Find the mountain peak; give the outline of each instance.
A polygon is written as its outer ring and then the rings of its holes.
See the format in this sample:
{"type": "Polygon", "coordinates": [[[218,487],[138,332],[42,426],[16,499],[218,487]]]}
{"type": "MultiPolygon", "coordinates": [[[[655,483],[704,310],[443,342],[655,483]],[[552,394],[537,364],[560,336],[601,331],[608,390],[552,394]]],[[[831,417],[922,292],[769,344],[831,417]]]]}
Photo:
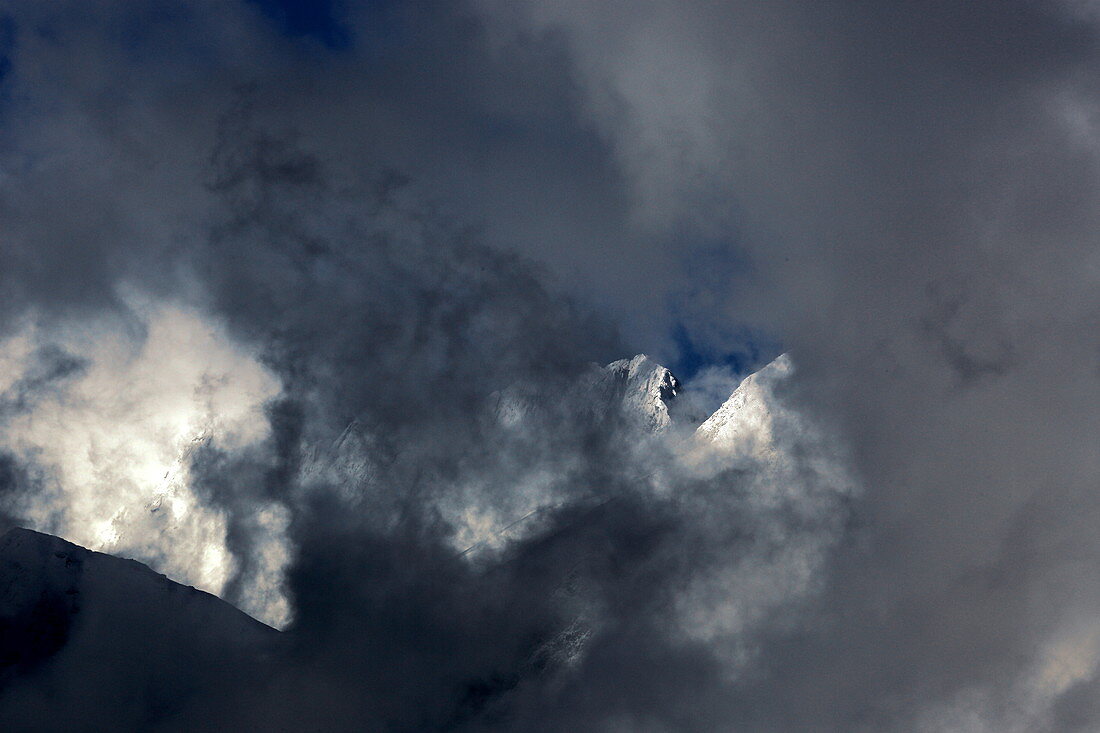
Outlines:
{"type": "Polygon", "coordinates": [[[612,393],[621,399],[625,414],[634,419],[640,420],[643,425],[653,432],[662,432],[672,424],[669,408],[681,390],[681,384],[669,369],[654,361],[647,354],[638,354],[632,358],[615,361],[607,365],[603,370],[610,376],[614,388],[612,393]]]}
{"type": "Polygon", "coordinates": [[[695,435],[697,443],[718,450],[722,456],[746,455],[762,458],[772,455],[775,451],[774,422],[779,409],[774,392],[776,385],[791,374],[793,367],[788,354],[782,354],[763,368],[745,377],[724,403],[696,429],[695,435]]]}

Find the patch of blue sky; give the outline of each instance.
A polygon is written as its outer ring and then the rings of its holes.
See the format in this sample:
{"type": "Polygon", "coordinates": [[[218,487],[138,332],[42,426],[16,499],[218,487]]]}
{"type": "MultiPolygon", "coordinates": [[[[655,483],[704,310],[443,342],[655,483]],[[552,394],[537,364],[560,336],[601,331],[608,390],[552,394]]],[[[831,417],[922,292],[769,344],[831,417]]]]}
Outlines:
{"type": "Polygon", "coordinates": [[[752,266],[739,252],[734,241],[722,240],[701,240],[685,237],[680,249],[684,253],[683,265],[687,281],[685,286],[670,296],[671,338],[677,349],[677,358],[669,367],[680,379],[689,380],[702,369],[713,366],[727,366],[735,375],[746,375],[766,364],[783,352],[782,341],[777,334],[768,333],[753,326],[716,316],[723,309],[714,306],[727,298],[729,290],[752,276],[752,266]]]}

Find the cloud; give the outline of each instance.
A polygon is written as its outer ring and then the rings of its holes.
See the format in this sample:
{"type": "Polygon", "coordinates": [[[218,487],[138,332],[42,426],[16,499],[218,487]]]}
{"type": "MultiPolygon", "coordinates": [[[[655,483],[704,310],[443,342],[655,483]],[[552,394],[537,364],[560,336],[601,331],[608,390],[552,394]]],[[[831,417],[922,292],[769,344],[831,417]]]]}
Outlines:
{"type": "MultiPolygon", "coordinates": [[[[712,4],[654,1],[639,3],[434,3],[342,7],[348,43],[336,49],[281,30],[252,3],[203,3],[183,9],[118,1],[89,13],[74,3],[8,6],[0,133],[2,401],[9,436],[0,472],[3,512],[59,522],[79,509],[104,521],[114,491],[143,506],[152,484],[127,451],[175,468],[196,526],[181,533],[180,567],[201,577],[200,543],[224,548],[223,594],[254,609],[288,598],[296,649],[265,683],[227,690],[224,719],[255,724],[330,711],[332,728],[380,725],[466,729],[893,729],[1095,727],[1093,663],[1065,656],[1066,645],[1087,649],[1100,547],[1094,540],[1097,415],[1097,261],[1096,17],[1080,3],[997,2],[712,4]],[[790,349],[799,371],[780,396],[825,439],[789,429],[791,464],[778,473],[748,463],[701,475],[679,468],[667,448],[614,421],[596,421],[577,386],[590,366],[644,351],[662,363],[677,358],[677,339],[703,354],[749,354],[745,333],[790,349]],[[459,555],[462,544],[525,515],[544,508],[489,551],[459,555]],[[492,418],[503,393],[538,405],[517,428],[492,418]],[[827,468],[849,453],[864,493],[852,495],[827,468]],[[100,484],[87,450],[93,437],[113,448],[100,484]],[[184,454],[180,442],[211,419],[220,432],[184,454]],[[92,474],[96,491],[58,488],[64,473],[92,474]],[[207,372],[226,378],[195,392],[207,372]]],[[[740,375],[709,370],[684,389],[712,406],[740,375]]],[[[134,545],[149,558],[177,550],[134,545]]]]}
{"type": "MultiPolygon", "coordinates": [[[[233,452],[262,442],[269,435],[263,405],[280,393],[279,381],[252,356],[232,343],[217,325],[185,308],[136,301],[132,322],[72,323],[64,331],[44,333],[32,323],[0,345],[3,354],[6,408],[1,432],[8,459],[41,472],[33,491],[28,491],[8,508],[29,526],[66,537],[88,548],[146,560],[173,578],[219,594],[235,573],[234,560],[226,545],[226,518],[193,492],[190,474],[191,455],[207,442],[233,452]]],[[[258,605],[247,609],[271,622],[284,622],[286,615],[258,605]]],[[[277,583],[282,568],[276,564],[259,582],[277,583]]],[[[271,527],[272,542],[280,542],[278,527],[271,527]]]]}
{"type": "MultiPolygon", "coordinates": [[[[582,107],[607,138],[629,187],[632,208],[658,226],[722,232],[748,271],[711,300],[711,315],[781,335],[801,366],[795,399],[848,439],[867,493],[859,500],[830,585],[809,629],[768,647],[772,673],[744,688],[739,722],[751,728],[910,729],[918,719],[931,728],[1010,725],[1005,699],[1032,684],[1031,650],[1067,633],[1079,611],[1096,605],[1094,589],[1080,586],[1072,569],[1095,564],[1099,547],[1070,514],[1097,511],[1088,489],[1096,464],[1078,448],[1096,426],[1094,329],[1097,325],[1095,251],[1097,166],[1094,118],[1097,29],[1080,5],[1029,2],[911,5],[793,2],[770,4],[610,4],[594,10],[581,3],[480,4],[500,37],[553,36],[570,47],[570,70],[585,95],[582,107]],[[932,712],[957,704],[969,712],[952,722],[932,712]]],[[[1052,698],[1011,717],[1011,726],[1033,729],[1047,724],[1052,698]]]]}

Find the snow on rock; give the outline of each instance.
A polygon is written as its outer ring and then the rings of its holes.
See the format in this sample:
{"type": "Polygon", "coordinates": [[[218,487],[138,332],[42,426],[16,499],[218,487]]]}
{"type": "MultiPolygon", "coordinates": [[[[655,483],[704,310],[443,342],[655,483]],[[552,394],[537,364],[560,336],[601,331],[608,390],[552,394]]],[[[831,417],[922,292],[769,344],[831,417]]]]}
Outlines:
{"type": "Polygon", "coordinates": [[[669,407],[677,396],[681,387],[679,380],[665,367],[655,362],[643,353],[630,359],[619,360],[608,364],[604,369],[609,378],[612,398],[619,402],[624,415],[629,419],[635,421],[650,432],[657,433],[666,431],[672,423],[669,407]]]}
{"type": "Polygon", "coordinates": [[[779,421],[790,416],[777,398],[776,389],[793,372],[790,358],[785,353],[760,370],[746,377],[723,404],[696,429],[691,452],[696,459],[738,460],[749,459],[773,461],[778,458],[777,430],[779,421]]]}
{"type": "Polygon", "coordinates": [[[669,370],[643,354],[601,366],[594,363],[557,389],[539,385],[511,384],[495,394],[486,417],[513,449],[507,453],[524,457],[517,465],[512,466],[506,498],[496,491],[489,502],[478,502],[479,486],[460,498],[459,506],[448,507],[444,514],[455,518],[456,542],[468,553],[496,547],[531,530],[543,511],[559,503],[563,476],[569,475],[579,454],[568,436],[605,432],[633,447],[640,454],[646,454],[674,424],[670,409],[681,389],[680,381],[669,370]],[[555,449],[566,444],[565,450],[555,449]]]}
{"type": "Polygon", "coordinates": [[[680,381],[666,368],[642,353],[630,359],[619,360],[602,367],[595,363],[561,394],[553,395],[553,404],[546,404],[550,396],[542,392],[529,393],[517,384],[499,391],[492,412],[498,423],[506,428],[523,429],[528,421],[538,421],[564,404],[578,407],[571,419],[596,425],[604,424],[609,420],[625,419],[628,425],[641,428],[648,433],[656,434],[667,430],[673,421],[669,411],[681,388],[680,381]]]}

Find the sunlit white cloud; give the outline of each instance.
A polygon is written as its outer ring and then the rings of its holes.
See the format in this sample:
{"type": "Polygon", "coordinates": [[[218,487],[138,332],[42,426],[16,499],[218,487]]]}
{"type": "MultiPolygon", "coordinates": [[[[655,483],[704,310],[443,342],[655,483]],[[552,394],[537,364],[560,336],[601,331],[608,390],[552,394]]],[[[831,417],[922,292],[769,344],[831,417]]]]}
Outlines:
{"type": "MultiPolygon", "coordinates": [[[[132,300],[132,318],[45,326],[30,320],[19,332],[0,343],[0,384],[10,412],[0,426],[0,445],[41,476],[42,487],[23,494],[22,504],[10,509],[33,528],[56,533],[88,548],[141,559],[171,577],[216,594],[222,592],[238,566],[226,543],[227,516],[196,493],[191,481],[190,462],[195,450],[210,443],[228,452],[254,445],[268,437],[269,425],[262,407],[280,392],[280,382],[252,354],[233,342],[221,325],[186,307],[132,300]],[[71,364],[67,372],[47,366],[49,359],[71,364]]],[[[245,588],[247,610],[277,624],[286,620],[286,605],[277,589],[287,554],[281,546],[285,522],[276,508],[259,508],[258,522],[267,530],[273,546],[264,549],[255,589],[245,588]]]]}

